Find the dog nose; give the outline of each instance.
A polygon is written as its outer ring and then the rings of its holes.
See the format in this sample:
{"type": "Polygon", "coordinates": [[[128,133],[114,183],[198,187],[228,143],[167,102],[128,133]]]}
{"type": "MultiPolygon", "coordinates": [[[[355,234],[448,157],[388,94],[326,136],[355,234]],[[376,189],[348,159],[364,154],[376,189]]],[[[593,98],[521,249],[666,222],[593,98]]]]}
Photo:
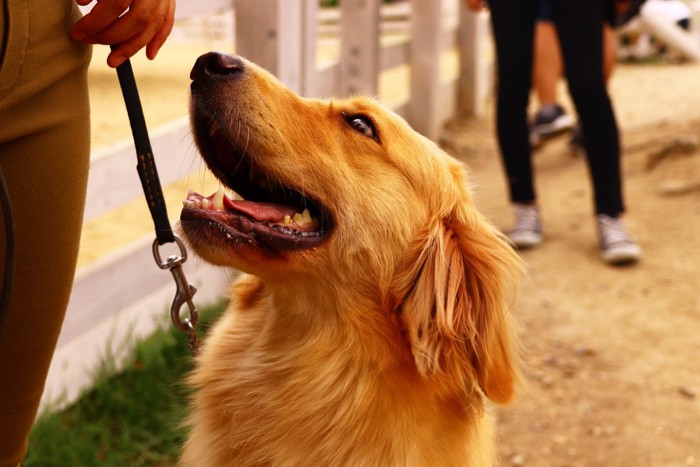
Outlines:
{"type": "Polygon", "coordinates": [[[238,75],[242,74],[245,68],[243,62],[239,57],[223,53],[215,52],[209,52],[199,57],[196,61],[191,71],[190,76],[191,80],[196,81],[213,77],[214,76],[223,76],[238,75]]]}

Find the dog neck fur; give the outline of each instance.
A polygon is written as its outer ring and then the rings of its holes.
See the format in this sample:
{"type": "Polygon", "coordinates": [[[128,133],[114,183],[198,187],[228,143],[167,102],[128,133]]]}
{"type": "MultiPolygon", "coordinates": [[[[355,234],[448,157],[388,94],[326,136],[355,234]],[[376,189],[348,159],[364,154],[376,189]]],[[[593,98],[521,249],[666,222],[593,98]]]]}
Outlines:
{"type": "Polygon", "coordinates": [[[208,339],[203,356],[209,363],[193,373],[191,381],[196,388],[195,407],[191,422],[194,427],[182,461],[186,465],[436,465],[436,458],[448,465],[486,466],[493,464],[492,423],[484,408],[484,394],[500,403],[510,399],[516,373],[510,349],[505,284],[515,262],[503,249],[502,240],[479,215],[468,211],[432,219],[405,248],[406,260],[396,270],[390,284],[382,287],[392,294],[369,293],[354,297],[341,296],[347,288],[341,283],[317,283],[316,287],[268,285],[255,276],[243,276],[234,287],[231,308],[208,339]]]}

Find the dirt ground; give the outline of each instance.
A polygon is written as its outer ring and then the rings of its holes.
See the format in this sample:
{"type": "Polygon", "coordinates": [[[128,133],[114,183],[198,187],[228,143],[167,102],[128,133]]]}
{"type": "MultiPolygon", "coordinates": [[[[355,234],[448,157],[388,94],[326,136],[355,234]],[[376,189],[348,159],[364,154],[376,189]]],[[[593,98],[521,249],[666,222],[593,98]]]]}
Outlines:
{"type": "MultiPolygon", "coordinates": [[[[535,153],[537,187],[543,212],[545,241],[538,249],[521,253],[530,274],[523,282],[514,313],[520,328],[527,385],[511,408],[497,409],[501,465],[546,466],[677,466],[700,465],[700,255],[696,249],[700,222],[700,93],[696,87],[700,73],[696,66],[620,65],[614,78],[611,92],[621,122],[628,227],[643,248],[643,259],[636,267],[610,268],[599,260],[592,213],[591,193],[584,158],[571,153],[565,136],[535,153]]],[[[508,228],[511,218],[493,134],[492,117],[457,122],[444,137],[455,154],[470,166],[478,205],[500,228],[508,228]]]]}
{"type": "MultiPolygon", "coordinates": [[[[618,65],[610,89],[621,126],[628,226],[643,248],[643,261],[634,267],[610,268],[598,258],[592,211],[591,195],[584,159],[569,152],[566,136],[547,145],[535,155],[537,183],[545,225],[545,242],[535,250],[521,253],[530,274],[524,279],[514,311],[523,345],[524,374],[528,384],[511,407],[497,409],[501,465],[548,466],[700,466],[700,255],[697,248],[700,219],[700,65],[618,65]]],[[[443,139],[445,146],[470,167],[478,206],[498,227],[507,228],[511,219],[494,137],[492,114],[451,123],[443,139]]],[[[150,126],[186,113],[187,73],[197,54],[207,49],[165,51],[161,71],[146,63],[135,65],[150,126]]],[[[91,75],[96,147],[128,136],[128,126],[114,91],[116,79],[111,72],[97,66],[91,75]]],[[[84,251],[94,250],[88,224],[84,251]]],[[[98,52],[95,62],[105,60],[98,52]]]]}

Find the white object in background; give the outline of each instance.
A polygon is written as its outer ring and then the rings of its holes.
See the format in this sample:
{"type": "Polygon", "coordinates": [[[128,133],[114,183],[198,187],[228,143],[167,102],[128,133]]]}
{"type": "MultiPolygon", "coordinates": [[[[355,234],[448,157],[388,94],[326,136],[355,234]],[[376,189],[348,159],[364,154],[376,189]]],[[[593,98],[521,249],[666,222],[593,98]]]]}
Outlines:
{"type": "Polygon", "coordinates": [[[679,0],[664,1],[656,0],[648,0],[642,7],[639,15],[641,28],[651,33],[669,48],[681,54],[686,58],[695,61],[700,60],[700,44],[697,37],[681,28],[676,22],[682,19],[690,19],[692,13],[685,3],[679,0]]]}

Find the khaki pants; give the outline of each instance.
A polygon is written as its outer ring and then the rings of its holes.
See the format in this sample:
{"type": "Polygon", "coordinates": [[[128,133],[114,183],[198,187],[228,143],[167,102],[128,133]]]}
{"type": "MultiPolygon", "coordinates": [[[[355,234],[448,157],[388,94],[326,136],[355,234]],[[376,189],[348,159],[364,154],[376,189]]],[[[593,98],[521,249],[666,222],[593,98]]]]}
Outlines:
{"type": "MultiPolygon", "coordinates": [[[[10,305],[0,336],[0,466],[16,466],[25,454],[28,435],[35,417],[51,359],[64,317],[73,280],[82,221],[89,163],[89,107],[87,89],[87,68],[90,58],[90,49],[69,39],[68,30],[79,15],[74,0],[1,0],[0,29],[0,164],[8,185],[15,223],[16,253],[14,284],[10,305]]],[[[5,273],[6,241],[4,220],[0,215],[0,283],[5,273]]]]}

